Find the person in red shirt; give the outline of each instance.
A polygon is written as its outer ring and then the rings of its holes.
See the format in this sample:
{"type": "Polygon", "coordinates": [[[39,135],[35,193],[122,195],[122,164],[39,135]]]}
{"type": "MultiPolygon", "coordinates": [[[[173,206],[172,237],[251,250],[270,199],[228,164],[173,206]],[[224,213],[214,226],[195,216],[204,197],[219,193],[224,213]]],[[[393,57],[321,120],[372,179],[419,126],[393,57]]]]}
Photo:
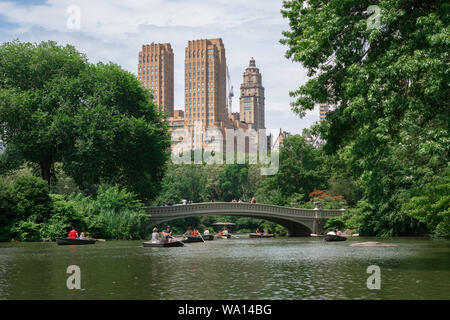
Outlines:
{"type": "Polygon", "coordinates": [[[72,228],[72,229],[69,233],[69,235],[68,233],[70,239],[76,239],[78,236],[78,232],[74,229],[76,228],[72,228]]]}

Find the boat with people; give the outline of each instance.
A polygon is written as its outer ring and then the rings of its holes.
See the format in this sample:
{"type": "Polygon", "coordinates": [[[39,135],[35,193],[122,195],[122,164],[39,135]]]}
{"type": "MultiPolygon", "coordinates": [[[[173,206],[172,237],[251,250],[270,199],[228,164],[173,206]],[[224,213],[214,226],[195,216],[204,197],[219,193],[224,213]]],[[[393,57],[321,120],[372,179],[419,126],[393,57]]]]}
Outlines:
{"type": "Polygon", "coordinates": [[[324,236],[324,240],[327,241],[346,241],[347,239],[347,237],[343,236],[342,232],[339,230],[337,229],[333,230],[335,231],[331,230],[324,236]]]}
{"type": "Polygon", "coordinates": [[[173,240],[169,242],[150,242],[152,241],[144,242],[142,243],[143,247],[152,247],[156,248],[165,247],[181,247],[185,245],[180,241],[176,240],[173,240]]]}
{"type": "Polygon", "coordinates": [[[328,235],[328,234],[324,236],[324,240],[327,241],[346,241],[347,239],[347,238],[343,236],[333,235],[328,235]]]}
{"type": "Polygon", "coordinates": [[[186,235],[184,240],[183,241],[183,242],[188,243],[198,242],[202,242],[204,241],[201,236],[197,235],[198,236],[190,235],[186,235]]]}
{"type": "Polygon", "coordinates": [[[95,239],[81,239],[77,238],[73,239],[71,238],[57,237],[56,239],[56,243],[59,245],[86,245],[95,244],[97,240],[95,239]]]}
{"type": "Polygon", "coordinates": [[[251,238],[270,238],[275,237],[275,234],[271,234],[257,233],[250,233],[249,236],[251,238]]]}
{"type": "Polygon", "coordinates": [[[232,226],[235,226],[235,223],[227,222],[218,222],[211,225],[216,226],[223,227],[223,231],[219,229],[218,234],[215,236],[219,239],[230,239],[232,236],[230,232],[232,226]]]}

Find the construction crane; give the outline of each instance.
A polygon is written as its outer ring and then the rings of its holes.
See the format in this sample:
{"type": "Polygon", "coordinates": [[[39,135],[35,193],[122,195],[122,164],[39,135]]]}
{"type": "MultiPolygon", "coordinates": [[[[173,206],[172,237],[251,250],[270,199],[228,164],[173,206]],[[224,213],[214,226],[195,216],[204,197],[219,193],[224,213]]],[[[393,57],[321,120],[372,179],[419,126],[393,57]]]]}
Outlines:
{"type": "Polygon", "coordinates": [[[232,113],[232,99],[234,95],[233,91],[233,87],[231,84],[229,72],[228,65],[226,69],[227,73],[228,91],[228,112],[230,116],[232,113]]]}

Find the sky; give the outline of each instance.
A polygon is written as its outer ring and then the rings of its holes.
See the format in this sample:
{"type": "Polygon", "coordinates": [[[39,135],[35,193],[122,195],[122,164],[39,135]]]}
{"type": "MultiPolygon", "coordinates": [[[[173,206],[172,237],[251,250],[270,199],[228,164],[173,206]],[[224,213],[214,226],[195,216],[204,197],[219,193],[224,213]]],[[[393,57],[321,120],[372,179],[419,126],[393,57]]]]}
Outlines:
{"type": "Polygon", "coordinates": [[[295,135],[319,120],[319,109],[309,112],[303,119],[292,112],[289,104],[294,100],[288,94],[307,81],[306,71],[299,63],[295,63],[285,57],[288,47],[280,44],[279,40],[283,37],[282,32],[289,30],[288,20],[283,18],[280,12],[282,0],[102,0],[0,0],[0,44],[17,38],[21,41],[37,42],[51,40],[61,45],[72,44],[81,52],[85,53],[91,62],[114,62],[133,74],[137,74],[138,53],[144,44],[157,43],[170,43],[174,52],[175,109],[184,109],[184,50],[189,40],[216,38],[222,38],[225,46],[227,63],[229,68],[231,83],[234,87],[233,112],[239,111],[239,88],[243,80],[243,73],[252,56],[256,61],[256,65],[260,70],[265,91],[266,129],[275,134],[281,129],[295,135]],[[79,8],[79,20],[76,15],[79,8]]]}

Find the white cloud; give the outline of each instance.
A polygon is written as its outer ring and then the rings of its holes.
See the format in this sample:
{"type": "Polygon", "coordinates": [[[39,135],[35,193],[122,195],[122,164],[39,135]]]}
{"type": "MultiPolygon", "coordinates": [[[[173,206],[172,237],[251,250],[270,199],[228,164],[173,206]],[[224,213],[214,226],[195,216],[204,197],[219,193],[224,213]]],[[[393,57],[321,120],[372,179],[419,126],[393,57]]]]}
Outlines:
{"type": "MultiPolygon", "coordinates": [[[[11,1],[0,2],[0,27],[2,18],[18,27],[10,27],[0,33],[0,41],[7,41],[17,38],[23,41],[38,41],[54,40],[61,44],[72,43],[78,50],[87,54],[91,61],[111,61],[117,63],[130,72],[136,73],[138,52],[143,44],[154,42],[170,42],[174,50],[175,58],[175,100],[176,108],[183,108],[184,76],[184,49],[188,40],[222,37],[224,43],[232,82],[237,95],[242,81],[242,74],[247,66],[250,57],[254,57],[263,77],[266,99],[266,125],[268,129],[279,130],[279,128],[296,134],[319,119],[317,109],[302,120],[291,112],[289,91],[293,90],[306,81],[306,73],[298,63],[294,64],[283,56],[288,48],[278,43],[282,36],[281,32],[288,29],[288,22],[280,15],[281,1],[241,0],[126,0],[47,0],[45,4],[37,5],[21,5],[11,1]],[[81,8],[81,30],[71,30],[67,29],[67,8],[73,4],[81,8]]],[[[237,110],[239,99],[235,96],[232,109],[237,110]]]]}

